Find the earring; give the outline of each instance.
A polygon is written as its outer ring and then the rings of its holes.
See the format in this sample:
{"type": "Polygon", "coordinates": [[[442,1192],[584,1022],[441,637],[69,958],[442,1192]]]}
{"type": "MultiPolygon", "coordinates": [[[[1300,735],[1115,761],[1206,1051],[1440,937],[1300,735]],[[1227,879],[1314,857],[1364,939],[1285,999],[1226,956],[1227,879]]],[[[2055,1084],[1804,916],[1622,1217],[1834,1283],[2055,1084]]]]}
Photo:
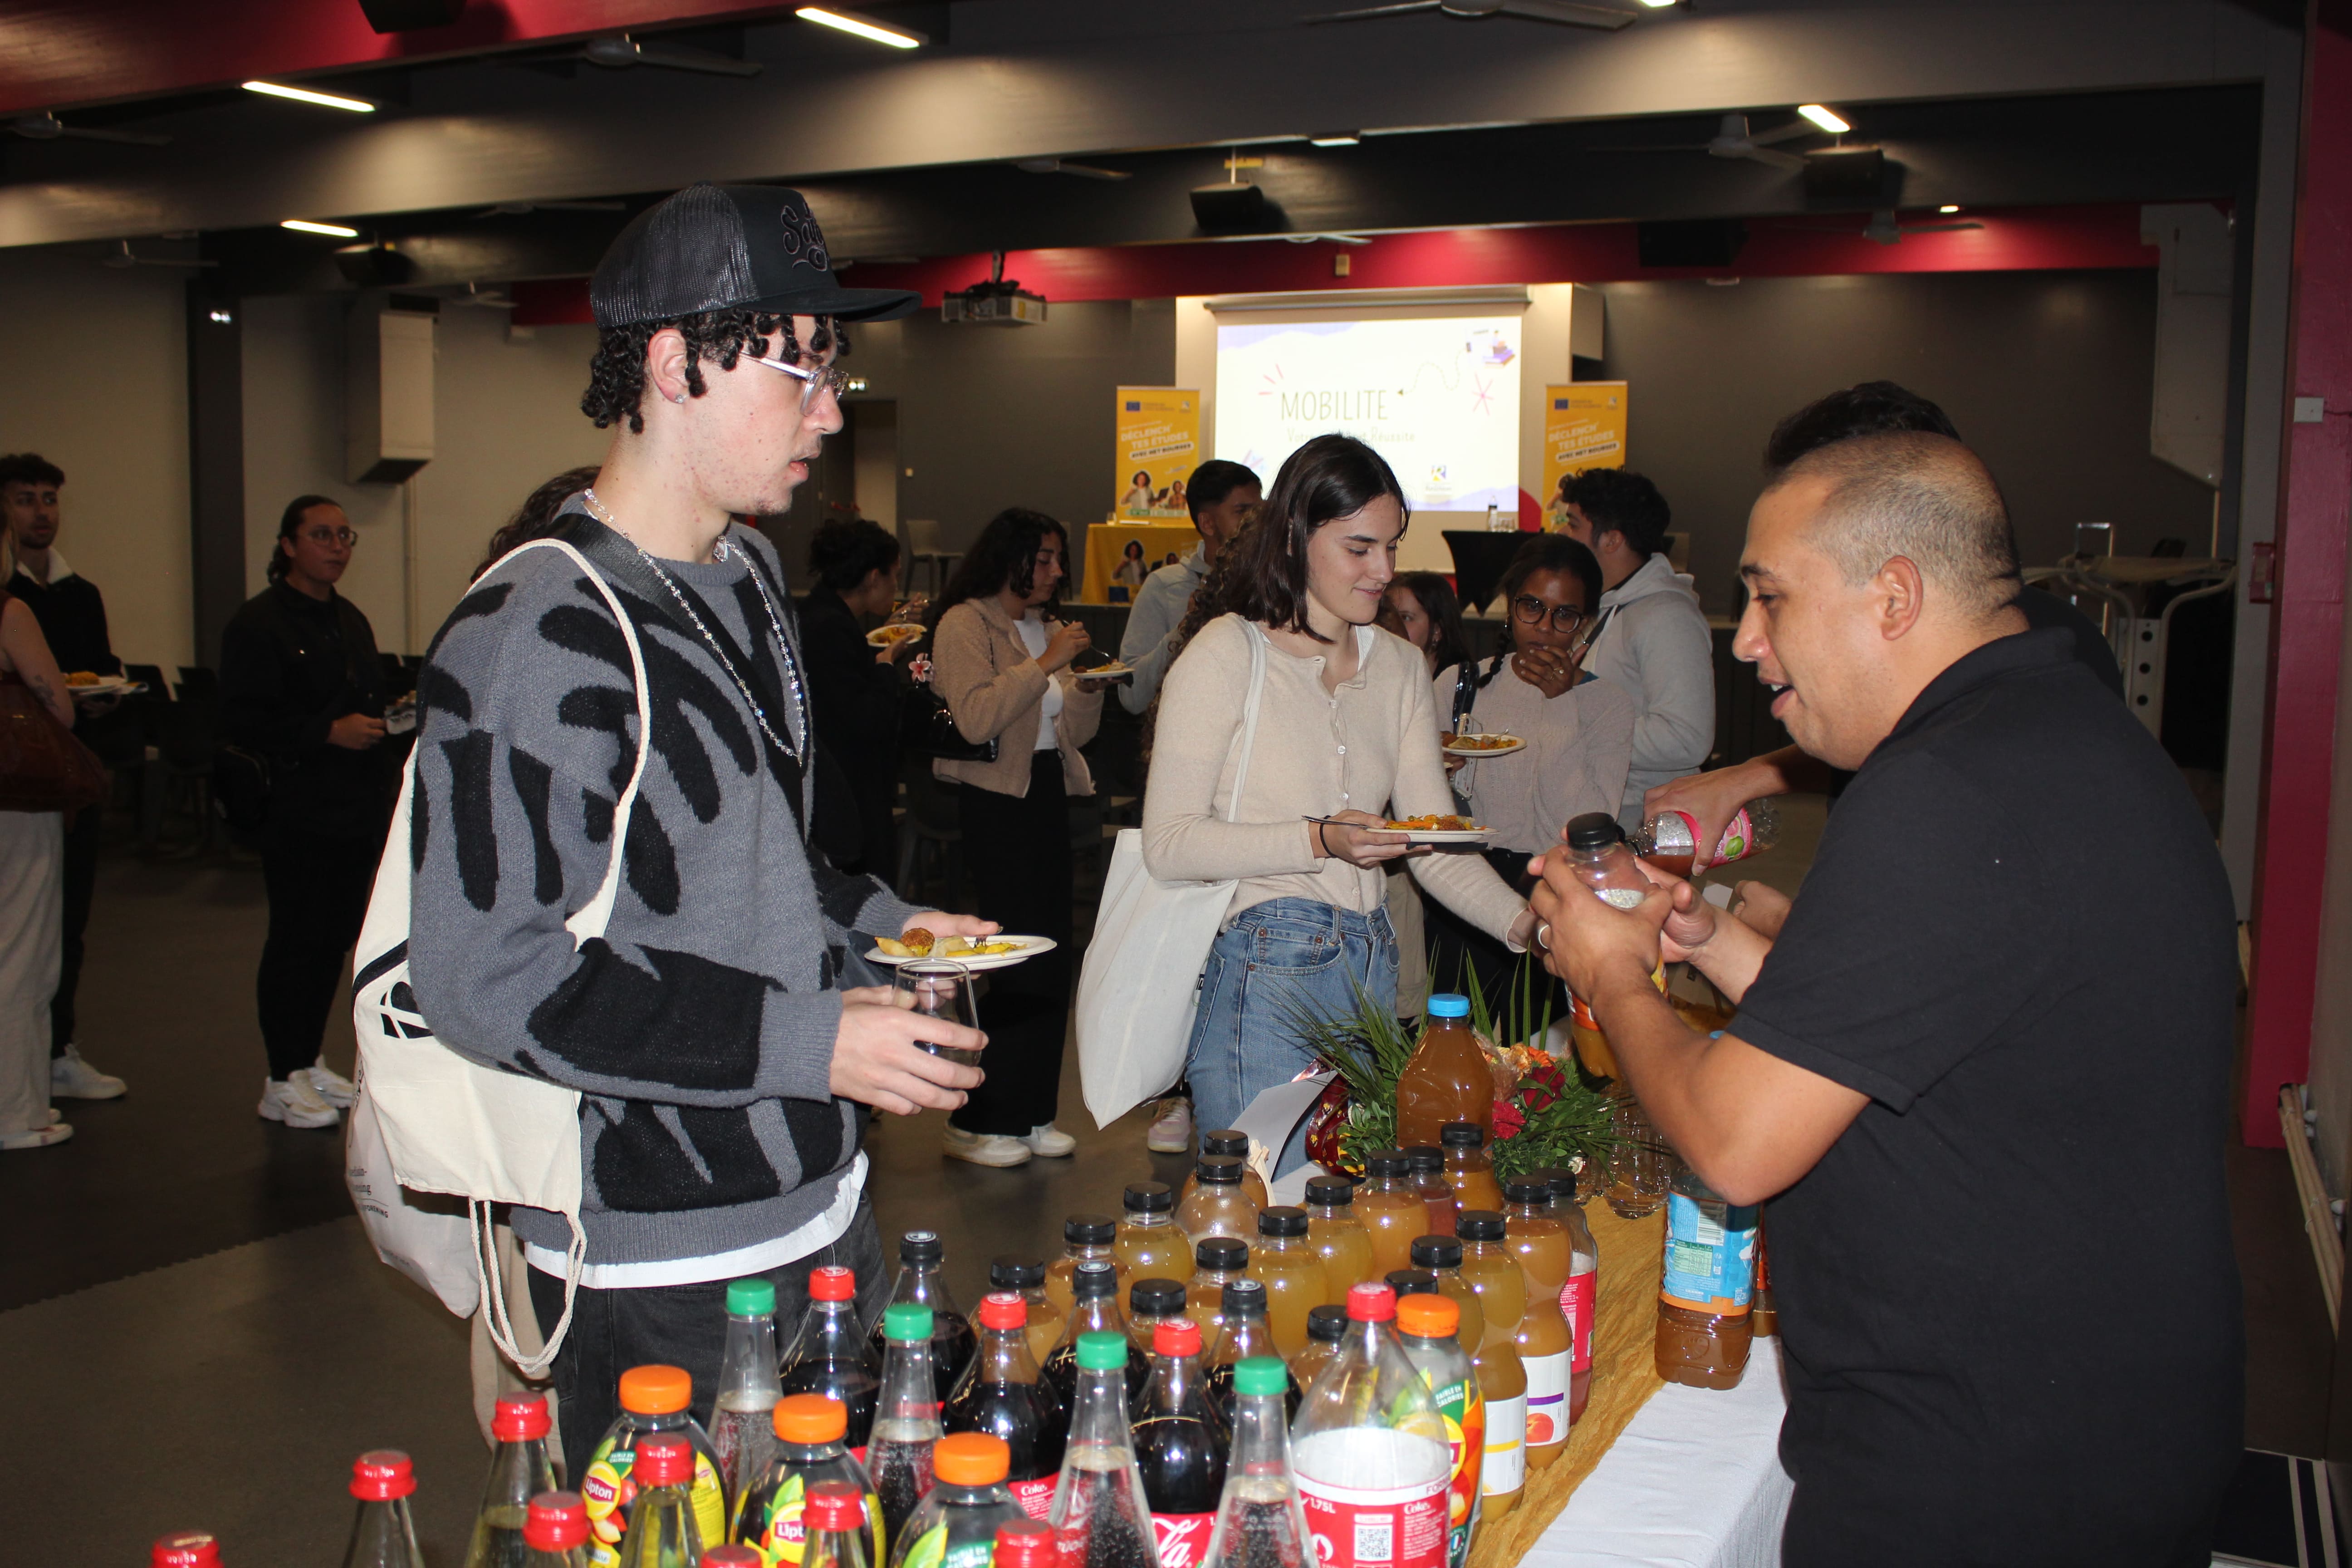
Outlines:
{"type": "Polygon", "coordinates": [[[684,394],[675,394],[670,400],[676,405],[681,405],[687,401],[684,394]]]}

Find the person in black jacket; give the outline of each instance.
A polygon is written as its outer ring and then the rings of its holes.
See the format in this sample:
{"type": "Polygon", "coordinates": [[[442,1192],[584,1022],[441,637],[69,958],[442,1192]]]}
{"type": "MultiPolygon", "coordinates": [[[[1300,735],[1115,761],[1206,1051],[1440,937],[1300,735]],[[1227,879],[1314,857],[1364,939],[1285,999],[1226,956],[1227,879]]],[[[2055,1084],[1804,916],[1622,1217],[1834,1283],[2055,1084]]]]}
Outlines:
{"type": "MultiPolygon", "coordinates": [[[[856,804],[860,852],[856,863],[841,868],[866,871],[887,882],[895,873],[897,836],[893,816],[898,760],[900,684],[889,650],[867,644],[860,617],[887,616],[893,605],[900,552],[896,537],[870,521],[829,521],[818,530],[809,548],[812,587],[802,602],[800,614],[813,717],[817,736],[843,773],[856,804]]],[[[821,792],[818,815],[824,816],[824,796],[821,792]]]]}
{"type": "Polygon", "coordinates": [[[333,1127],[352,1087],[318,1058],[345,957],[359,934],[397,791],[401,747],[385,745],[383,671],[369,622],[334,586],[349,564],[356,536],[341,507],[328,498],[306,494],[286,507],[268,571],[272,584],[242,606],[224,631],[221,688],[226,737],[266,757],[271,782],[262,854],[270,919],[257,982],[259,1016],[269,1068],[258,1114],[297,1127],[333,1127]]]}

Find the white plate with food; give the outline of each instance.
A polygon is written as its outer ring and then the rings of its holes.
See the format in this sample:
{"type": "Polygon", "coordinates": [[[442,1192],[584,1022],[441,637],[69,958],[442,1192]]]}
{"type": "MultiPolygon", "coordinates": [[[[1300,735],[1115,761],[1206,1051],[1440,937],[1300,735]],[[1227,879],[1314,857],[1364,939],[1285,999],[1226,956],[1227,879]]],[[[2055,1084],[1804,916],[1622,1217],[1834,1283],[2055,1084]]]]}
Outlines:
{"type": "Polygon", "coordinates": [[[1444,742],[1442,749],[1445,755],[1473,760],[1505,755],[1524,749],[1528,743],[1525,739],[1506,733],[1470,732],[1454,736],[1444,742]]]}
{"type": "Polygon", "coordinates": [[[877,626],[866,634],[866,640],[869,646],[877,647],[891,647],[909,638],[922,636],[924,629],[919,624],[894,623],[877,626]]]}
{"type": "Polygon", "coordinates": [[[1309,816],[1306,820],[1403,835],[1409,843],[1437,845],[1478,844],[1490,838],[1494,830],[1457,816],[1438,816],[1389,820],[1378,828],[1368,828],[1362,823],[1341,823],[1328,817],[1309,816]]]}
{"type": "Polygon", "coordinates": [[[1135,672],[1132,667],[1122,661],[1115,661],[1082,669],[1074,668],[1072,673],[1079,679],[1117,679],[1131,677],[1135,672]]]}
{"type": "Polygon", "coordinates": [[[898,939],[877,938],[876,945],[864,955],[869,962],[893,966],[921,959],[937,959],[956,963],[973,972],[1008,967],[1050,951],[1058,945],[1054,940],[1038,936],[1001,935],[982,938],[940,937],[928,942],[908,942],[903,938],[923,932],[919,927],[898,939]]]}
{"type": "Polygon", "coordinates": [[[66,672],[65,680],[69,692],[77,698],[107,695],[127,695],[145,690],[144,683],[116,675],[101,675],[86,671],[66,672]]]}

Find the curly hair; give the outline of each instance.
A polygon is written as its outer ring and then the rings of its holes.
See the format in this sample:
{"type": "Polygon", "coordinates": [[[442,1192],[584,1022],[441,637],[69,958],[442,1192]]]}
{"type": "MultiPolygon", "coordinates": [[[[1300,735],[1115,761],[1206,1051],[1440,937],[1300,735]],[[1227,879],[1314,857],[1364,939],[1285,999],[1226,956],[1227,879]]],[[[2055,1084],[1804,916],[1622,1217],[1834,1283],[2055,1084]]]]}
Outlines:
{"type": "Polygon", "coordinates": [[[514,514],[490,536],[480,562],[471,574],[475,581],[505,554],[522,544],[540,538],[562,535],[569,526],[560,522],[560,509],[570,497],[593,485],[601,470],[598,465],[589,465],[566,470],[543,482],[527,498],[514,514]]]}
{"type": "MultiPolygon", "coordinates": [[[[934,633],[945,611],[966,601],[990,597],[1008,588],[1024,598],[1033,590],[1034,558],[1047,533],[1061,540],[1066,561],[1069,552],[1068,531],[1059,521],[1033,510],[1015,507],[1002,510],[986,525],[938,598],[930,605],[925,622],[927,633],[934,633]]],[[[1059,585],[1044,607],[1050,616],[1059,605],[1059,585]]]]}
{"type": "MultiPolygon", "coordinates": [[[[729,309],[604,329],[591,365],[591,382],[580,405],[599,429],[625,420],[631,433],[643,433],[644,424],[640,405],[646,387],[645,356],[652,338],[664,330],[677,330],[687,349],[686,384],[689,395],[699,397],[708,391],[700,363],[707,357],[723,371],[731,371],[746,350],[754,358],[770,357],[769,336],[780,339],[776,356],[792,362],[801,353],[788,316],[745,309],[729,309]]],[[[817,354],[835,346],[843,356],[850,351],[847,337],[835,318],[819,318],[808,349],[817,354]]]]}
{"type": "Polygon", "coordinates": [[[1587,615],[1596,613],[1603,589],[1603,573],[1591,549],[1566,534],[1535,533],[1527,537],[1507,566],[1496,589],[1503,613],[1494,651],[1483,674],[1473,674],[1473,681],[1480,689],[1490,684],[1515,647],[1513,602],[1529,577],[1539,572],[1564,572],[1573,574],[1582,584],[1587,615]]]}

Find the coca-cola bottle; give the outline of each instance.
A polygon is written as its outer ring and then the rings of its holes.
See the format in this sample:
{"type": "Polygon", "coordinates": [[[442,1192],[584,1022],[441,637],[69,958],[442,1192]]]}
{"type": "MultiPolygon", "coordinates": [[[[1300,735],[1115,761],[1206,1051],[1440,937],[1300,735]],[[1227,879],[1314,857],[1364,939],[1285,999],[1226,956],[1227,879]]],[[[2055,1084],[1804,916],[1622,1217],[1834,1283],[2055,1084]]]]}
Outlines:
{"type": "Polygon", "coordinates": [[[1451,1455],[1445,1427],[1417,1370],[1406,1357],[1394,1331],[1395,1296],[1387,1285],[1364,1282],[1352,1286],[1348,1295],[1349,1328],[1338,1352],[1307,1393],[1297,1425],[1294,1460],[1307,1517],[1319,1547],[1328,1543],[1320,1568],[1440,1568],[1446,1556],[1451,1455]]]}
{"type": "Polygon", "coordinates": [[[1043,1519],[1050,1509],[1053,1484],[1061,1468],[1067,1432],[1066,1418],[1055,1399],[1041,1385],[1039,1370],[1030,1354],[1026,1336],[1026,1302],[1021,1295],[1007,1291],[985,1295],[979,1307],[980,1333],[977,1352],[944,1407],[942,1418],[946,1433],[985,1432],[1003,1440],[1008,1449],[1008,1485],[1014,1499],[1031,1518],[1043,1519]]]}
{"type": "Polygon", "coordinates": [[[1143,1392],[1131,1402],[1132,1436],[1144,1489],[1153,1518],[1161,1568],[1197,1568],[1203,1557],[1223,1486],[1230,1431],[1210,1397],[1198,1326],[1186,1318],[1160,1322],[1155,1330],[1150,1373],[1143,1392]]]}
{"type": "MultiPolygon", "coordinates": [[[[943,1272],[944,1247],[937,1232],[912,1229],[902,1235],[899,1247],[901,1268],[890,1299],[891,1304],[921,1304],[931,1310],[935,1343],[934,1370],[938,1382],[937,1398],[944,1399],[971,1355],[976,1339],[970,1322],[956,1306],[947,1288],[943,1272]]],[[[878,1359],[884,1349],[883,1324],[877,1318],[868,1335],[878,1359]]]]}
{"type": "MultiPolygon", "coordinates": [[[[578,1494],[566,1491],[547,1491],[535,1496],[529,1501],[522,1535],[526,1552],[520,1568],[584,1568],[590,1531],[584,1501],[578,1494]]],[[[516,1560],[509,1558],[501,1561],[509,1564],[516,1560]]]]}
{"type": "Polygon", "coordinates": [[[841,1402],[846,1412],[846,1443],[852,1450],[862,1450],[869,1440],[879,1384],[881,1357],[859,1327],[855,1301],[856,1279],[852,1269],[829,1265],[811,1270],[808,1285],[809,1306],[794,1340],[783,1357],[780,1382],[781,1394],[818,1394],[841,1402]]]}
{"type": "Polygon", "coordinates": [[[160,1538],[152,1544],[150,1568],[222,1568],[222,1560],[216,1537],[206,1531],[181,1531],[160,1538]]]}
{"type": "MultiPolygon", "coordinates": [[[[1078,1382],[1077,1342],[1085,1333],[1113,1331],[1128,1341],[1128,1325],[1118,1302],[1118,1277],[1116,1262],[1106,1258],[1082,1260],[1072,1274],[1073,1302],[1071,1314],[1064,1336],[1041,1367],[1043,1383],[1063,1410],[1074,1417],[1075,1399],[1078,1382]]],[[[1148,1367],[1147,1357],[1130,1342],[1130,1363],[1126,1376],[1129,1394],[1141,1388],[1148,1367]]]]}
{"type": "Polygon", "coordinates": [[[532,1498],[554,1490],[557,1481],[547,1443],[551,1426],[545,1395],[535,1393],[499,1394],[494,1405],[492,1434],[496,1447],[466,1558],[465,1568],[500,1568],[515,1560],[532,1498]]]}
{"type": "Polygon", "coordinates": [[[766,1468],[772,1450],[772,1411],[781,1395],[774,1318],[776,1300],[773,1281],[755,1276],[730,1281],[725,1294],[727,1322],[719,1380],[709,1433],[719,1455],[729,1498],[739,1501],[744,1490],[766,1468]]]}
{"type": "Polygon", "coordinates": [[[1132,1441],[1126,1388],[1126,1369],[1130,1348],[1125,1332],[1096,1331],[1080,1334],[1075,1347],[1076,1380],[1071,1430],[1048,1521],[1061,1543],[1064,1568],[1159,1568],[1154,1531],[1132,1441]]]}
{"type": "Polygon", "coordinates": [[[343,1568],[425,1568],[416,1542],[409,1500],[415,1489],[412,1461],[406,1452],[378,1450],[362,1454],[355,1462],[350,1491],[360,1502],[343,1568]]]}
{"type": "Polygon", "coordinates": [[[1261,1356],[1244,1359],[1234,1366],[1235,1423],[1226,1476],[1204,1568],[1310,1568],[1317,1561],[1291,1464],[1286,1408],[1290,1378],[1279,1357],[1261,1356]]]}
{"type": "Polygon", "coordinates": [[[1059,1544],[1052,1527],[1033,1518],[1005,1521],[998,1526],[990,1568],[1059,1568],[1059,1544]]]}

